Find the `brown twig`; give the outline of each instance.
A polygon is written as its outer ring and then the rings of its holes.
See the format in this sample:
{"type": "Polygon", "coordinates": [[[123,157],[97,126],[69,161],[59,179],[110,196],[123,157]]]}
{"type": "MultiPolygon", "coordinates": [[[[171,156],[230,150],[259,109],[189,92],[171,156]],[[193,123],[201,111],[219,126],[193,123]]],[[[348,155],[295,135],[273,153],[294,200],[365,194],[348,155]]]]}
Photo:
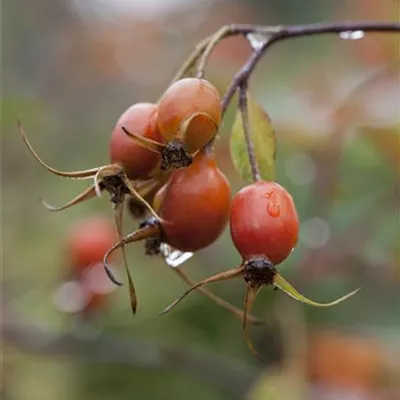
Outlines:
{"type": "Polygon", "coordinates": [[[195,49],[185,61],[173,77],[170,84],[172,84],[178,80],[181,79],[192,70],[198,61],[197,72],[197,76],[201,79],[204,75],[204,71],[209,58],[216,45],[222,40],[229,37],[238,35],[245,36],[251,33],[255,33],[267,35],[275,32],[281,27],[271,27],[259,25],[241,24],[229,24],[231,25],[226,25],[221,28],[215,33],[205,38],[195,46],[195,49]]]}
{"type": "MultiPolygon", "coordinates": [[[[300,37],[331,34],[337,34],[349,31],[376,32],[374,33],[400,32],[400,23],[394,22],[348,21],[349,22],[325,23],[320,23],[305,25],[297,25],[276,27],[276,31],[267,35],[264,44],[254,51],[242,68],[236,73],[223,98],[222,103],[222,112],[224,114],[232,98],[236,91],[244,81],[248,81],[253,71],[262,57],[272,45],[281,41],[300,37]]],[[[253,33],[259,33],[259,30],[250,32],[246,30],[245,34],[253,33]]]]}

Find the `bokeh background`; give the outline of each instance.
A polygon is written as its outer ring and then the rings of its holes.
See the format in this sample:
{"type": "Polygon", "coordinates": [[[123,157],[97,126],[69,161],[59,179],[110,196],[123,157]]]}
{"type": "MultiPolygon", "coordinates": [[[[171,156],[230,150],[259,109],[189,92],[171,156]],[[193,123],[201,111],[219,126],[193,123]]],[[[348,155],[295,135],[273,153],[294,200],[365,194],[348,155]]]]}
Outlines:
{"type": "MultiPolygon", "coordinates": [[[[63,180],[44,171],[28,153],[16,131],[16,118],[20,114],[32,143],[47,162],[62,170],[83,169],[108,162],[108,138],[119,115],[135,101],[157,101],[174,73],[200,40],[227,23],[291,24],[351,19],[399,20],[399,1],[390,0],[306,0],[167,0],[6,0],[3,4],[2,114],[3,152],[3,346],[2,350],[3,372],[2,398],[8,400],[133,399],[230,399],[393,400],[399,398],[400,362],[399,323],[399,105],[399,35],[371,35],[358,40],[345,40],[338,37],[309,38],[286,41],[271,50],[258,67],[250,83],[251,92],[270,114],[278,137],[277,180],[293,194],[301,219],[300,241],[295,251],[279,268],[283,275],[308,297],[325,302],[361,286],[359,294],[337,307],[316,310],[296,303],[282,293],[264,289],[253,312],[267,321],[250,332],[263,360],[255,360],[244,344],[240,321],[199,294],[193,294],[171,313],[159,318],[158,313],[186,287],[160,258],[145,258],[142,244],[129,246],[129,262],[136,284],[140,303],[137,317],[131,317],[126,287],[119,288],[91,322],[78,321],[54,307],[54,292],[69,274],[65,237],[73,225],[94,215],[112,216],[107,195],[60,213],[49,213],[40,206],[39,196],[60,205],[85,187],[85,182],[63,180]]],[[[233,75],[251,53],[246,40],[234,38],[220,43],[212,58],[206,75],[223,94],[233,75]]],[[[213,246],[195,255],[183,268],[195,280],[240,263],[227,231],[213,246]]],[[[234,192],[244,184],[233,168],[229,153],[229,133],[236,105],[230,107],[217,146],[218,163],[229,178],[234,192]]],[[[215,284],[211,290],[240,307],[245,289],[240,281],[215,284]]],[[[137,223],[127,218],[126,231],[134,230],[137,223]]]]}

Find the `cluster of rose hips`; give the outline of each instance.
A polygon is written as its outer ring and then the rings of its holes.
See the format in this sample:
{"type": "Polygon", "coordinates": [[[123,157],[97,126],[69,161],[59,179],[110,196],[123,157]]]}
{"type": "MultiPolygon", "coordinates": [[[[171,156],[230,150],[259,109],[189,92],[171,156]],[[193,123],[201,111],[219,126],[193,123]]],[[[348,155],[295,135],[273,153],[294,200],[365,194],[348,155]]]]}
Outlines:
{"type": "MultiPolygon", "coordinates": [[[[109,145],[111,164],[83,171],[71,172],[61,172],[45,164],[33,150],[20,126],[20,131],[25,142],[36,159],[49,171],[68,178],[83,179],[93,178],[94,182],[88,189],[63,206],[55,207],[45,204],[50,210],[61,210],[105,192],[109,192],[115,211],[115,219],[120,240],[107,250],[104,257],[104,265],[111,280],[120,285],[107,265],[109,255],[115,250],[121,248],[125,267],[128,275],[132,309],[136,311],[137,302],[133,281],[128,270],[124,248],[126,244],[144,240],[147,254],[160,254],[166,246],[181,252],[195,252],[212,244],[221,234],[229,220],[232,239],[243,260],[239,267],[218,274],[194,285],[182,296],[163,311],[168,311],[193,289],[198,290],[242,318],[247,339],[246,321],[257,322],[249,313],[257,293],[262,286],[269,285],[278,287],[299,300],[313,305],[333,305],[347,297],[325,304],[314,303],[301,295],[277,273],[276,266],[286,259],[297,243],[299,230],[299,220],[292,197],[284,188],[275,182],[257,181],[238,192],[232,200],[229,182],[217,165],[213,149],[214,139],[221,124],[222,114],[220,96],[215,87],[206,80],[198,78],[184,78],[172,84],[163,95],[157,104],[143,103],[135,104],[126,110],[118,120],[112,133],[109,145]],[[201,287],[205,284],[242,276],[247,285],[244,313],[201,287]],[[123,237],[122,212],[127,199],[132,215],[145,217],[137,230],[123,237]]],[[[180,276],[189,284],[193,283],[179,270],[180,276]]]]}
{"type": "MultiPolygon", "coordinates": [[[[105,191],[109,193],[114,208],[116,224],[120,238],[123,238],[122,223],[123,206],[125,202],[133,218],[145,217],[137,231],[127,237],[125,241],[145,240],[146,254],[170,253],[172,248],[184,252],[194,252],[211,244],[221,233],[227,222],[230,206],[230,190],[228,181],[216,165],[212,147],[207,145],[216,134],[221,120],[220,97],[215,87],[204,79],[186,78],[178,81],[169,87],[157,104],[137,103],[128,108],[119,118],[112,132],[109,147],[111,164],[83,171],[65,172],[52,168],[39,157],[29,142],[19,121],[20,132],[25,143],[36,160],[49,171],[60,176],[73,179],[93,179],[93,184],[83,192],[62,206],[54,207],[43,201],[44,206],[52,211],[60,211],[95,197],[105,191]]],[[[205,289],[199,288],[202,294],[242,318],[243,312],[205,289]]],[[[123,259],[128,277],[132,310],[136,312],[137,302],[135,290],[123,250],[123,259]]],[[[194,284],[181,269],[173,268],[175,272],[189,285],[194,284]]],[[[111,271],[106,266],[109,277],[118,284],[111,271]]],[[[256,318],[248,316],[248,321],[257,322],[256,318]]]]}

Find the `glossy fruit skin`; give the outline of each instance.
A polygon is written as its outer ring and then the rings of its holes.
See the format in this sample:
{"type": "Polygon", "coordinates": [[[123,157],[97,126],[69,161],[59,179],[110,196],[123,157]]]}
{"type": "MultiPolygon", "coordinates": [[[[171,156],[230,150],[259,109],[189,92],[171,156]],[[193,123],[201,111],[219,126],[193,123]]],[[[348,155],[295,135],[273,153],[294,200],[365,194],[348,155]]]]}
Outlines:
{"type": "Polygon", "coordinates": [[[118,240],[118,236],[113,224],[109,219],[95,216],[78,222],[70,231],[67,235],[65,242],[65,253],[73,270],[80,273],[90,266],[102,262],[104,255],[109,248],[118,240]]]}
{"type": "Polygon", "coordinates": [[[240,190],[235,196],[232,202],[232,208],[230,218],[230,224],[231,236],[234,244],[245,261],[255,257],[264,257],[275,265],[285,260],[297,243],[299,230],[299,219],[292,196],[280,185],[274,182],[258,181],[240,190]]]}
{"type": "Polygon", "coordinates": [[[165,237],[166,243],[181,251],[197,251],[213,243],[223,231],[228,221],[231,202],[231,193],[229,183],[225,176],[217,167],[214,155],[210,152],[202,150],[195,156],[192,164],[186,168],[174,171],[165,189],[159,213],[161,218],[161,224],[165,237]]]}
{"type": "Polygon", "coordinates": [[[165,196],[167,189],[167,184],[165,184],[157,191],[152,201],[152,206],[154,210],[158,213],[160,211],[162,202],[164,201],[165,196]]]}
{"type": "Polygon", "coordinates": [[[158,126],[162,135],[166,140],[170,141],[176,138],[181,139],[185,145],[186,150],[191,154],[201,148],[214,136],[221,121],[221,100],[217,89],[209,82],[203,79],[193,78],[184,78],[171,85],[166,91],[160,100],[158,106],[158,126]],[[206,113],[210,118],[204,115],[199,115],[193,119],[185,129],[183,129],[184,123],[196,113],[206,113]]]}
{"type": "Polygon", "coordinates": [[[131,179],[145,179],[156,166],[160,159],[160,155],[143,147],[130,138],[122,131],[122,125],[129,131],[158,142],[164,141],[157,127],[157,112],[158,108],[156,104],[148,103],[137,103],[128,108],[120,117],[117,122],[112,133],[109,145],[110,156],[112,164],[117,164],[123,167],[125,174],[131,179]]]}

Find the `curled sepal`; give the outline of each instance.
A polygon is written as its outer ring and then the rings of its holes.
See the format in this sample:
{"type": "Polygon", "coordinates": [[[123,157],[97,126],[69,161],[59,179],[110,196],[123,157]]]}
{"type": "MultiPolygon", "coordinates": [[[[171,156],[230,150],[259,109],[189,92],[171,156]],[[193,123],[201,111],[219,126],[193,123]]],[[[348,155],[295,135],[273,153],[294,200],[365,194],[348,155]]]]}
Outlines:
{"type": "Polygon", "coordinates": [[[214,275],[197,283],[190,288],[179,297],[162,311],[160,314],[161,315],[168,313],[190,293],[195,290],[207,284],[216,282],[224,280],[227,280],[239,277],[243,275],[244,269],[242,266],[240,266],[214,275]]]}
{"type": "Polygon", "coordinates": [[[50,166],[41,159],[32,146],[29,141],[25,132],[22,127],[22,122],[19,117],[17,121],[18,125],[18,129],[23,141],[27,147],[29,151],[40,165],[42,165],[45,169],[54,174],[60,176],[72,179],[88,179],[94,177],[98,171],[100,167],[79,171],[74,171],[70,172],[60,171],[50,166]]]}
{"type": "Polygon", "coordinates": [[[96,173],[93,178],[94,182],[95,192],[98,197],[101,197],[101,192],[103,188],[110,192],[120,200],[111,202],[121,202],[120,196],[121,197],[123,193],[116,194],[116,189],[113,185],[109,186],[106,180],[111,178],[120,177],[124,175],[122,167],[118,165],[114,164],[110,164],[102,167],[99,167],[96,173]]]}
{"type": "Polygon", "coordinates": [[[137,198],[149,211],[156,219],[160,221],[161,219],[156,212],[152,207],[136,189],[129,179],[124,175],[122,179],[125,185],[129,191],[131,195],[137,198]]]}
{"type": "Polygon", "coordinates": [[[259,354],[256,350],[252,342],[251,338],[249,334],[247,322],[247,316],[251,311],[257,296],[260,290],[261,286],[257,285],[256,286],[247,284],[245,297],[244,304],[243,327],[243,332],[245,341],[247,345],[255,357],[260,358],[259,354]]]}
{"type": "MultiPolygon", "coordinates": [[[[135,315],[137,307],[137,297],[136,292],[133,281],[128,266],[125,246],[122,246],[121,249],[123,260],[124,268],[127,276],[128,282],[130,299],[131,307],[133,314],[135,315]]],[[[120,240],[123,239],[123,198],[121,202],[114,205],[114,217],[115,223],[120,240]]],[[[107,276],[110,270],[107,265],[106,272],[108,269],[107,276]]]]}
{"type": "Polygon", "coordinates": [[[331,302],[325,303],[319,303],[309,299],[304,296],[300,293],[287,281],[280,275],[276,274],[274,278],[274,285],[291,297],[303,303],[316,307],[329,307],[338,304],[356,294],[360,289],[360,288],[357,289],[331,302]]]}
{"type": "Polygon", "coordinates": [[[75,197],[66,203],[60,206],[54,206],[50,204],[46,201],[42,199],[41,200],[42,205],[48,210],[51,211],[61,211],[83,202],[92,198],[96,196],[96,194],[95,185],[92,185],[92,186],[86,189],[75,197]]]}
{"type": "MultiPolygon", "coordinates": [[[[208,290],[202,287],[198,287],[196,290],[200,293],[208,298],[216,304],[224,308],[229,311],[234,315],[241,320],[247,319],[249,323],[254,324],[260,325],[265,323],[265,321],[254,316],[250,314],[244,315],[244,312],[233,305],[227,301],[226,301],[208,290]]],[[[178,267],[172,269],[183,281],[189,285],[194,285],[194,282],[178,267]]]]}
{"type": "Polygon", "coordinates": [[[133,132],[131,132],[125,127],[123,126],[121,127],[124,133],[131,139],[144,148],[156,153],[161,153],[165,147],[166,145],[145,137],[133,132]]]}
{"type": "Polygon", "coordinates": [[[101,191],[102,193],[101,184],[101,177],[104,172],[107,168],[107,167],[108,166],[99,168],[94,177],[94,185],[95,193],[97,197],[101,197],[101,191]]]}
{"type": "Polygon", "coordinates": [[[122,286],[122,283],[120,282],[114,277],[108,264],[108,260],[111,254],[118,249],[125,246],[127,244],[159,236],[160,234],[160,230],[159,226],[155,225],[148,225],[131,233],[127,235],[116,243],[108,250],[104,256],[103,260],[103,264],[106,272],[111,281],[117,285],[122,286]]]}
{"type": "Polygon", "coordinates": [[[178,132],[176,138],[181,140],[183,142],[188,153],[192,154],[202,147],[217,134],[219,127],[219,123],[206,112],[196,112],[191,115],[182,122],[178,132]]]}

